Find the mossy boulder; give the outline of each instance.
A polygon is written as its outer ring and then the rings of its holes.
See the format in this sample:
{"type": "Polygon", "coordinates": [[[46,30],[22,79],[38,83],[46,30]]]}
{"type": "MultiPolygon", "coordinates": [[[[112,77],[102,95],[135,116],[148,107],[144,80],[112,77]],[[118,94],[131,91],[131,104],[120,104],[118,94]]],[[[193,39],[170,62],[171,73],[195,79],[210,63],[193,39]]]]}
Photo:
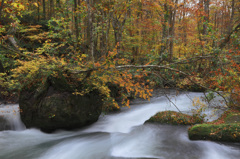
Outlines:
{"type": "Polygon", "coordinates": [[[201,124],[193,126],[188,132],[190,140],[208,140],[217,141],[234,142],[240,142],[240,124],[221,124],[217,125],[211,124],[201,124]]]}
{"type": "Polygon", "coordinates": [[[101,113],[103,103],[102,98],[98,90],[94,89],[91,91],[83,95],[77,95],[73,94],[75,89],[81,89],[81,83],[77,86],[72,86],[68,84],[66,79],[62,78],[49,77],[45,83],[41,85],[35,85],[29,88],[27,87],[23,89],[20,93],[19,101],[19,105],[21,110],[21,118],[23,122],[27,128],[33,127],[38,128],[46,132],[50,132],[54,131],[58,129],[73,129],[80,128],[83,126],[88,125],[98,120],[101,113]]]}
{"type": "Polygon", "coordinates": [[[145,122],[150,122],[163,124],[180,125],[194,125],[192,124],[202,123],[203,121],[202,119],[196,116],[192,116],[178,112],[172,111],[163,111],[158,113],[153,116],[148,120],[145,122]]]}
{"type": "Polygon", "coordinates": [[[223,114],[219,119],[210,123],[201,124],[193,126],[194,127],[189,128],[188,132],[190,140],[209,140],[216,141],[235,142],[240,142],[240,112],[235,110],[230,110],[223,113],[223,114]]]}

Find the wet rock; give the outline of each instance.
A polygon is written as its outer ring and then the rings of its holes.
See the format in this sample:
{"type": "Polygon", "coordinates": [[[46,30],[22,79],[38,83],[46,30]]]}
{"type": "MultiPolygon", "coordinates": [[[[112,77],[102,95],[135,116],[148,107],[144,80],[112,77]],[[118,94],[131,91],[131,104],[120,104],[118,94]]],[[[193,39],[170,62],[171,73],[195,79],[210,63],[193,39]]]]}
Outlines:
{"type": "Polygon", "coordinates": [[[0,131],[7,130],[11,130],[11,126],[6,119],[2,116],[0,116],[0,131]]]}
{"type": "Polygon", "coordinates": [[[158,113],[153,116],[148,120],[145,122],[158,123],[163,124],[180,125],[191,125],[199,123],[202,123],[203,121],[202,119],[196,116],[192,116],[178,112],[172,111],[163,111],[158,113]]]}
{"type": "Polygon", "coordinates": [[[50,132],[54,131],[58,129],[76,129],[92,123],[98,120],[99,115],[100,117],[102,106],[102,99],[100,94],[98,90],[93,90],[83,96],[79,95],[74,95],[73,92],[74,89],[80,89],[81,86],[74,88],[67,83],[65,79],[61,79],[50,77],[44,85],[35,86],[30,88],[26,88],[20,92],[19,104],[21,111],[21,118],[23,122],[27,128],[34,127],[38,128],[46,132],[50,132]]]}
{"type": "Polygon", "coordinates": [[[217,125],[211,124],[198,124],[200,125],[196,125],[189,129],[188,134],[190,139],[193,140],[209,140],[216,141],[233,142],[240,142],[240,125],[238,124],[221,124],[217,125]]]}

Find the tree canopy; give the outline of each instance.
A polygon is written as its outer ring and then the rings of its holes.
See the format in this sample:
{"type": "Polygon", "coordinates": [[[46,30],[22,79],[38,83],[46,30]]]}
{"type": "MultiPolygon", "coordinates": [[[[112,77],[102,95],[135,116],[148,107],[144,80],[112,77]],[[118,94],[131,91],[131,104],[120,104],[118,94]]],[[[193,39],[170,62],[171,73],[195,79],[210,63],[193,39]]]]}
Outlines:
{"type": "Polygon", "coordinates": [[[128,96],[138,96],[146,99],[150,99],[152,87],[176,87],[180,89],[201,90],[216,92],[225,97],[231,95],[232,100],[225,102],[229,106],[237,106],[239,102],[240,88],[240,80],[239,75],[240,67],[239,63],[240,25],[240,2],[235,0],[148,0],[20,0],[1,0],[0,5],[0,77],[1,95],[8,97],[19,92],[23,87],[43,83],[50,76],[59,76],[76,81],[80,81],[86,84],[86,90],[77,90],[73,93],[83,94],[89,91],[86,83],[91,83],[105,95],[105,100],[118,106],[114,98],[110,97],[109,83],[119,86],[123,105],[129,105],[128,96]]]}

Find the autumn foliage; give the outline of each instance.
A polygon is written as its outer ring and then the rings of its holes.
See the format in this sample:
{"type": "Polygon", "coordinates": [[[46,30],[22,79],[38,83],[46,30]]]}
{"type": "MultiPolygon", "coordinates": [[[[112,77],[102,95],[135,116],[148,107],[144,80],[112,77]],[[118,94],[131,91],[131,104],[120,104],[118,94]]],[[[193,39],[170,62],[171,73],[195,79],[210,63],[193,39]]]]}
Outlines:
{"type": "MultiPolygon", "coordinates": [[[[227,106],[239,106],[239,92],[239,53],[240,3],[235,0],[207,0],[191,1],[155,0],[151,1],[141,0],[100,0],[34,0],[30,1],[24,0],[19,1],[3,0],[0,3],[0,41],[0,61],[4,68],[0,76],[1,94],[5,96],[16,94],[25,86],[43,83],[50,76],[59,76],[77,81],[81,81],[98,89],[106,96],[105,101],[110,105],[118,106],[116,99],[110,96],[109,82],[119,87],[120,101],[125,105],[129,105],[129,97],[135,96],[147,99],[151,96],[152,87],[160,87],[164,88],[175,87],[195,91],[208,91],[217,92],[225,98],[227,106]]],[[[75,90],[75,94],[83,94],[92,89],[87,86],[85,90],[75,90]]]]}

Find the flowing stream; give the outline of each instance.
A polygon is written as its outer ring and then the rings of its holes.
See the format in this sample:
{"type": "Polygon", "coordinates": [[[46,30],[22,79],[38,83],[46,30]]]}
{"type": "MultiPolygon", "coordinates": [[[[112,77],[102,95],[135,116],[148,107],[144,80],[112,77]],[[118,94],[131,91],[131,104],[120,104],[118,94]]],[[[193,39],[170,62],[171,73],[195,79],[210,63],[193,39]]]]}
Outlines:
{"type": "MultiPolygon", "coordinates": [[[[60,131],[50,134],[44,133],[37,129],[25,129],[24,125],[22,124],[18,112],[18,105],[0,105],[0,115],[7,119],[11,128],[16,130],[6,130],[0,132],[0,159],[239,159],[240,153],[240,147],[239,143],[221,143],[206,141],[189,141],[187,132],[188,126],[176,126],[153,124],[143,124],[146,120],[159,111],[172,110],[177,111],[175,104],[183,113],[189,113],[193,98],[202,96],[202,93],[189,93],[171,97],[171,103],[166,97],[158,95],[149,102],[145,102],[141,100],[137,100],[131,104],[131,108],[123,108],[121,112],[108,115],[102,115],[96,123],[88,127],[79,130],[71,131],[60,131]]],[[[209,120],[217,119],[217,116],[212,117],[209,109],[205,111],[209,120]]],[[[217,114],[222,112],[214,112],[217,114]]]]}

